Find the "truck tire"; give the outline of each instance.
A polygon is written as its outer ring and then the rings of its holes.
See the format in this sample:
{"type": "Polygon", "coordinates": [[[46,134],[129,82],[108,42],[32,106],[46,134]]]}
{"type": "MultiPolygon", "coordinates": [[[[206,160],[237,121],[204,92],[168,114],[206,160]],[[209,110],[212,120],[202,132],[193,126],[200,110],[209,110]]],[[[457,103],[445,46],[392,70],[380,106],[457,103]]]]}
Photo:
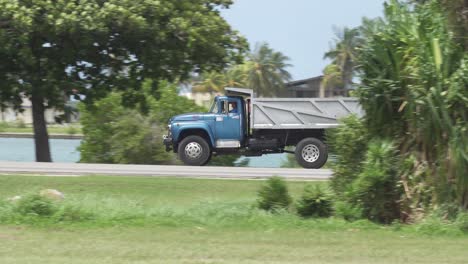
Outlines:
{"type": "Polygon", "coordinates": [[[178,154],[179,158],[184,164],[194,166],[202,166],[208,163],[211,158],[211,150],[209,145],[205,139],[199,136],[188,136],[182,140],[178,147],[178,154]]]}
{"type": "Polygon", "coordinates": [[[295,157],[297,161],[303,168],[312,169],[317,169],[322,167],[326,162],[328,157],[328,153],[327,146],[321,141],[315,138],[305,138],[298,143],[295,150],[295,157]]]}

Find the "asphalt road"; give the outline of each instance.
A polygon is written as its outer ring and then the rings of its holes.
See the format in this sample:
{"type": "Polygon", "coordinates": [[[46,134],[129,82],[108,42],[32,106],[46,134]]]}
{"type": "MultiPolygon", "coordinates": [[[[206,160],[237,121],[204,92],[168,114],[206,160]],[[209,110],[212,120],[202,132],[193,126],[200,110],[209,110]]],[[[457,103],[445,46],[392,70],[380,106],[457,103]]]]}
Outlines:
{"type": "Polygon", "coordinates": [[[332,172],[327,169],[312,169],[308,170],[304,169],[266,168],[234,167],[209,167],[173,166],[149,165],[127,165],[105,164],[64,163],[47,163],[25,162],[4,162],[0,161],[0,174],[23,174],[43,176],[47,175],[52,176],[73,176],[96,175],[146,176],[153,176],[158,177],[169,176],[193,178],[212,178],[235,179],[261,179],[270,177],[275,175],[284,177],[288,179],[301,180],[326,180],[331,176],[332,172]]]}

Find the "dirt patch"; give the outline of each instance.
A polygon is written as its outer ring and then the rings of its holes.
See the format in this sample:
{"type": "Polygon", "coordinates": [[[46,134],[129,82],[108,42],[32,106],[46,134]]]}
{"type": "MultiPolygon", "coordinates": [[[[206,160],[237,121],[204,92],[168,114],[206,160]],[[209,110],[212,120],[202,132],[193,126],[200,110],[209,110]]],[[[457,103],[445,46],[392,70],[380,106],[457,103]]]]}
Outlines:
{"type": "Polygon", "coordinates": [[[13,235],[0,233],[0,241],[3,240],[18,240],[18,237],[13,235]]]}

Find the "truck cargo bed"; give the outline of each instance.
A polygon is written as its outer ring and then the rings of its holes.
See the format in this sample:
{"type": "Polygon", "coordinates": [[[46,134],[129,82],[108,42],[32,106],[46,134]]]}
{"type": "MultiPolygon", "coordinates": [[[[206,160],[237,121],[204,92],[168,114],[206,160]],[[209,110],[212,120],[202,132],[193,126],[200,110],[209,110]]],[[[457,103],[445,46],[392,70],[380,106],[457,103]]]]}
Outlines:
{"type": "Polygon", "coordinates": [[[356,98],[254,98],[252,101],[252,129],[318,129],[334,127],[338,125],[338,119],[353,113],[359,116],[363,116],[363,112],[356,98]]]}

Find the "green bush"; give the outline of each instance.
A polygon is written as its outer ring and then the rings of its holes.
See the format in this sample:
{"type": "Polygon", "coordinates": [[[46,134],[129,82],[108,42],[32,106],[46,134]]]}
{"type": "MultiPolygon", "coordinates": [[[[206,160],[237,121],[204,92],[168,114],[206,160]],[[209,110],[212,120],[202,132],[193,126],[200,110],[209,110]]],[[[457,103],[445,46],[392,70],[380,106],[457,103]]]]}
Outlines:
{"type": "Polygon", "coordinates": [[[52,218],[57,222],[79,222],[93,219],[93,214],[85,211],[80,207],[76,205],[69,204],[59,207],[58,209],[52,218]]]}
{"type": "Polygon", "coordinates": [[[269,211],[275,211],[283,209],[288,209],[291,203],[292,203],[292,199],[290,195],[285,181],[281,177],[275,176],[268,179],[264,185],[262,186],[258,192],[258,208],[269,211]]]}
{"type": "Polygon", "coordinates": [[[456,224],[458,225],[459,229],[465,233],[468,233],[468,213],[459,213],[456,220],[456,224]]]}
{"type": "Polygon", "coordinates": [[[362,169],[362,161],[364,160],[369,138],[368,132],[362,120],[353,114],[340,120],[341,124],[338,128],[327,131],[327,142],[330,147],[330,152],[336,153],[336,160],[331,165],[333,172],[333,176],[331,179],[331,187],[337,196],[343,196],[349,189],[350,184],[356,179],[362,169]]]}
{"type": "Polygon", "coordinates": [[[402,191],[398,184],[399,179],[397,170],[398,166],[396,158],[396,151],[392,143],[388,141],[382,141],[374,141],[369,144],[369,149],[366,154],[366,159],[363,165],[363,171],[359,174],[357,179],[352,183],[352,189],[348,194],[351,201],[354,205],[359,206],[363,209],[363,215],[370,220],[382,223],[389,224],[394,220],[400,218],[400,213],[399,200],[401,199],[402,191]]]}
{"type": "Polygon", "coordinates": [[[33,195],[28,195],[20,199],[17,203],[15,210],[20,214],[25,216],[28,215],[32,215],[39,216],[48,217],[52,215],[56,212],[57,208],[56,208],[51,200],[40,195],[36,194],[31,194],[33,195]]]}
{"type": "Polygon", "coordinates": [[[334,210],[335,216],[342,218],[348,221],[354,221],[359,220],[363,218],[363,212],[362,208],[357,205],[354,205],[350,203],[342,201],[336,201],[334,205],[334,210]]]}
{"type": "Polygon", "coordinates": [[[317,185],[307,185],[304,189],[304,191],[300,199],[297,203],[297,211],[300,216],[305,217],[330,217],[333,212],[333,203],[331,195],[325,191],[317,185]]]}
{"type": "Polygon", "coordinates": [[[69,135],[74,135],[78,133],[78,128],[77,128],[74,126],[68,126],[66,130],[66,133],[69,135]]]}
{"type": "MultiPolygon", "coordinates": [[[[153,94],[151,81],[146,81],[143,85],[142,90],[145,101],[144,106],[138,104],[132,108],[124,106],[125,97],[120,93],[111,93],[106,97],[95,102],[91,105],[80,105],[81,121],[84,138],[80,146],[81,162],[96,163],[148,164],[176,164],[175,154],[171,152],[166,152],[162,140],[163,133],[166,133],[166,128],[169,117],[186,112],[203,111],[204,109],[196,105],[192,100],[179,96],[176,87],[166,82],[160,82],[158,86],[158,93],[159,99],[153,94]]],[[[237,159],[233,158],[229,159],[221,158],[217,160],[224,165],[231,165],[237,159]]]]}
{"type": "Polygon", "coordinates": [[[27,126],[23,119],[18,119],[15,123],[15,127],[18,128],[26,128],[27,126]]]}

